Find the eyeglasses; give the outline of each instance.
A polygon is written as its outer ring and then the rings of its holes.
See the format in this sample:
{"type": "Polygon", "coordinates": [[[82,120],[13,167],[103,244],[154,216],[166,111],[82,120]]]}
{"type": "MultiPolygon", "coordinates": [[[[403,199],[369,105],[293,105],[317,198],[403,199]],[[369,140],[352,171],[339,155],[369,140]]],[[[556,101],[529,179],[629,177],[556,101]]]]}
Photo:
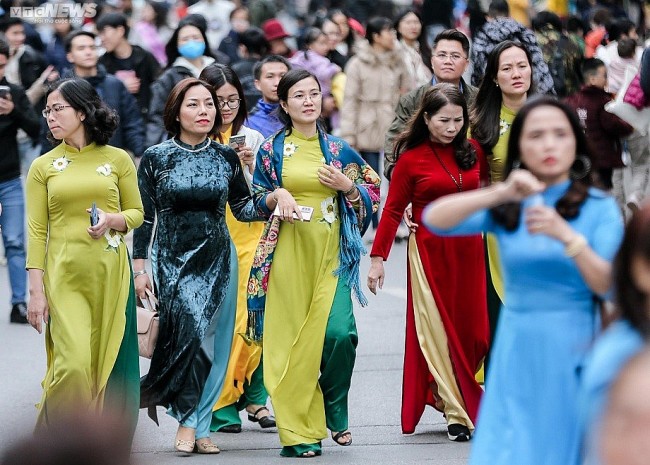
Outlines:
{"type": "Polygon", "coordinates": [[[60,113],[64,108],[72,107],[70,105],[66,105],[58,104],[60,105],[55,105],[50,109],[45,108],[47,109],[42,110],[42,115],[45,119],[49,117],[51,111],[54,111],[55,115],[56,114],[60,113]]]}
{"type": "Polygon", "coordinates": [[[236,109],[240,106],[241,100],[242,99],[230,99],[228,100],[218,100],[218,105],[219,109],[223,109],[227,106],[231,109],[236,109]]]}
{"type": "Polygon", "coordinates": [[[305,102],[309,99],[313,102],[320,100],[322,96],[322,92],[318,91],[314,91],[307,94],[298,93],[292,96],[288,97],[289,98],[295,99],[300,101],[305,102]]]}
{"type": "Polygon", "coordinates": [[[465,57],[457,53],[448,54],[446,53],[439,53],[435,55],[436,58],[442,61],[447,61],[445,60],[449,59],[453,62],[457,62],[461,60],[466,59],[465,57]]]}

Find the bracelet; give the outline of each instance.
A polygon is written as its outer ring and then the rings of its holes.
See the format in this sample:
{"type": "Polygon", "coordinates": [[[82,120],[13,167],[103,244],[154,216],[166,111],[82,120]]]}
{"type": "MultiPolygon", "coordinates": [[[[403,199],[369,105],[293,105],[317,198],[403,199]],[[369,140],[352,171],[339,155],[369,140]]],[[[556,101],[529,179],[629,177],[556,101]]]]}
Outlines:
{"type": "Polygon", "coordinates": [[[360,200],[361,196],[359,192],[356,197],[353,199],[346,199],[351,203],[356,203],[360,200]]]}
{"type": "Polygon", "coordinates": [[[133,273],[133,277],[135,278],[142,275],[147,274],[147,271],[145,269],[138,271],[134,271],[133,273]]]}
{"type": "Polygon", "coordinates": [[[353,194],[357,187],[356,184],[353,183],[353,186],[349,189],[343,192],[343,193],[347,198],[347,196],[353,194]]]}
{"type": "Polygon", "coordinates": [[[587,245],[587,241],[585,237],[581,234],[577,234],[570,242],[566,244],[564,251],[566,257],[572,258],[577,256],[581,252],[582,252],[587,245]]]}

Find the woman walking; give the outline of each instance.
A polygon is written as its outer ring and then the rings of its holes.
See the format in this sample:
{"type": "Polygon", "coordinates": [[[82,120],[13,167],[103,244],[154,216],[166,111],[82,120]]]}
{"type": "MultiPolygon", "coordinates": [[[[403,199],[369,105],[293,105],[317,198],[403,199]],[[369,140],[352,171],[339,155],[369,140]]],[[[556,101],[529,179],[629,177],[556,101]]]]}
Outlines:
{"type": "Polygon", "coordinates": [[[614,199],[601,191],[590,187],[590,166],[587,142],[578,120],[571,109],[552,98],[539,98],[529,102],[519,111],[512,125],[505,171],[506,180],[479,191],[453,194],[436,201],[424,212],[424,221],[437,235],[460,236],[490,231],[497,239],[502,258],[507,299],[502,311],[492,352],[492,363],[478,417],[478,423],[470,460],[471,465],[571,463],[578,437],[577,422],[566,420],[577,417],[578,368],[600,325],[594,296],[607,293],[611,284],[611,262],[620,242],[622,231],[621,215],[614,199]]]}
{"type": "Polygon", "coordinates": [[[234,331],[237,300],[237,254],[226,225],[225,208],[228,203],[235,218],[241,221],[252,221],[258,219],[244,176],[240,160],[233,150],[210,139],[218,134],[222,121],[215,103],[218,99],[210,85],[194,78],[188,78],[178,83],[171,92],[164,111],[165,129],[174,137],[146,150],[139,168],[139,183],[144,205],[145,223],[134,234],[134,265],[137,295],[142,299],[146,298],[146,291],[155,289],[159,300],[160,330],[149,372],[141,381],[141,407],[148,408],[150,417],[157,421],[155,406],[164,406],[179,423],[175,444],[176,451],[215,454],[220,450],[208,437],[213,408],[223,387],[234,331]],[[149,246],[153,236],[152,255],[153,285],[145,270],[145,259],[149,258],[149,246]]]}
{"type": "Polygon", "coordinates": [[[282,445],[281,455],[289,457],[312,457],[321,454],[321,442],[329,428],[335,441],[344,447],[353,443],[348,427],[348,394],[355,357],[357,337],[351,294],[364,304],[359,282],[359,263],[363,247],[361,236],[370,222],[370,215],[378,208],[380,180],[376,174],[344,141],[324,133],[317,124],[321,111],[322,92],[315,76],[304,70],[291,70],[283,77],[277,88],[285,129],[266,140],[259,151],[254,178],[254,192],[257,208],[272,217],[267,223],[254,259],[249,286],[249,336],[259,341],[263,329],[264,380],[272,401],[282,445]]]}
{"type": "Polygon", "coordinates": [[[30,285],[29,322],[40,334],[45,323],[45,343],[48,360],[37,426],[54,425],[72,410],[107,411],[124,415],[134,431],[137,420],[139,397],[139,370],[135,295],[127,248],[122,239],[128,231],[143,223],[143,208],[137,186],[135,166],[126,151],[106,145],[118,125],[116,113],[104,104],[92,86],[82,78],[58,81],[48,93],[43,114],[47,121],[50,142],[58,145],[51,151],[36,159],[29,171],[27,182],[27,209],[29,236],[27,263],[30,285]]]}

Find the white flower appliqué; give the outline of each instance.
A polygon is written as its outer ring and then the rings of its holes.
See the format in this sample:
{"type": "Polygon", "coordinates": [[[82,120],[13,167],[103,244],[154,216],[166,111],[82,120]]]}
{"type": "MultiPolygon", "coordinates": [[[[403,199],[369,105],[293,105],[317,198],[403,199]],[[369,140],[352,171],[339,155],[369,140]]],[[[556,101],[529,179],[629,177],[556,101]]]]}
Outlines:
{"type": "Polygon", "coordinates": [[[64,156],[53,161],[52,165],[56,170],[60,172],[64,170],[69,165],[70,161],[64,156]]]}
{"type": "Polygon", "coordinates": [[[329,197],[321,202],[321,210],[324,220],[330,224],[336,221],[336,212],[335,205],[333,197],[329,197]]]}
{"type": "Polygon", "coordinates": [[[106,164],[100,165],[96,170],[97,173],[107,177],[111,175],[112,171],[111,167],[107,162],[106,164]]]}
{"type": "Polygon", "coordinates": [[[122,236],[118,233],[114,234],[116,235],[112,235],[111,236],[110,231],[107,230],[104,235],[108,243],[108,244],[105,250],[108,251],[113,251],[117,253],[118,252],[118,248],[122,239],[122,236]]]}
{"type": "Polygon", "coordinates": [[[285,157],[291,157],[295,152],[298,147],[293,142],[289,142],[284,144],[283,155],[285,157]]]}
{"type": "Polygon", "coordinates": [[[506,121],[502,119],[500,119],[499,135],[501,136],[505,134],[510,128],[511,124],[506,121]]]}

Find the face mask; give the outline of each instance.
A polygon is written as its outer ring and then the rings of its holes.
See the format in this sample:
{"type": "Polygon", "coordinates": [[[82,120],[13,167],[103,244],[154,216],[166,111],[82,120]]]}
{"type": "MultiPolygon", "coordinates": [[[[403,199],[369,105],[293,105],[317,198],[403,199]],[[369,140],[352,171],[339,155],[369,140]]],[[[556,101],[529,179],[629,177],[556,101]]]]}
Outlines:
{"type": "Polygon", "coordinates": [[[178,47],[178,53],[185,58],[190,59],[194,59],[198,58],[202,56],[205,50],[205,43],[197,41],[190,41],[178,47]]]}

